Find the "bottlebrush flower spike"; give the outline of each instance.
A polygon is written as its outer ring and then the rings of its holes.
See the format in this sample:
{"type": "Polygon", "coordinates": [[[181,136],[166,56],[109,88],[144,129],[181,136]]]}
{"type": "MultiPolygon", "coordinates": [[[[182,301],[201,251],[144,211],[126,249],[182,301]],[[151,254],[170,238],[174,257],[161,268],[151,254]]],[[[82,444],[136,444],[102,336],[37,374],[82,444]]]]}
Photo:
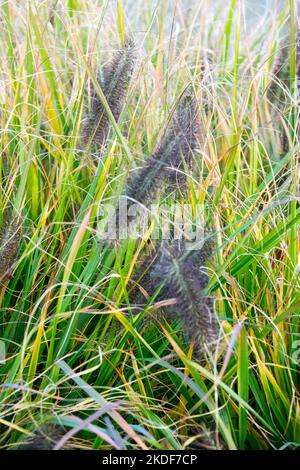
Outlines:
{"type": "Polygon", "coordinates": [[[186,181],[186,175],[177,171],[181,165],[180,171],[184,169],[183,161],[190,168],[192,164],[194,152],[200,135],[198,117],[198,108],[197,103],[192,93],[189,90],[183,93],[172,119],[159,145],[151,157],[147,160],[145,164],[134,176],[129,183],[126,193],[127,197],[145,205],[150,201],[164,184],[173,183],[177,181],[183,186],[186,181]]]}
{"type": "MultiPolygon", "coordinates": [[[[12,266],[14,262],[19,246],[22,233],[22,225],[19,216],[15,214],[15,211],[10,201],[7,205],[3,212],[3,219],[0,228],[0,289],[4,286],[10,275],[12,266]]],[[[5,152],[1,152],[1,156],[6,176],[10,178],[10,169],[6,157],[5,152]]]]}
{"type": "Polygon", "coordinates": [[[3,223],[0,229],[0,287],[2,287],[8,279],[10,275],[12,266],[14,262],[19,246],[20,241],[22,233],[22,226],[18,216],[12,216],[12,210],[9,206],[4,212],[3,223]]]}
{"type": "Polygon", "coordinates": [[[46,424],[48,425],[43,425],[41,429],[36,430],[34,436],[23,446],[22,450],[53,450],[55,445],[61,438],[66,432],[64,428],[54,424],[46,424]]]}
{"type": "Polygon", "coordinates": [[[174,240],[167,243],[162,244],[158,252],[158,255],[148,278],[150,282],[146,288],[151,295],[164,283],[163,287],[160,291],[156,300],[166,300],[170,298],[176,298],[176,305],[167,308],[170,312],[174,311],[183,321],[184,327],[189,338],[195,345],[195,352],[197,357],[201,357],[206,348],[218,339],[219,330],[214,312],[212,299],[204,293],[208,283],[208,276],[204,268],[212,252],[212,246],[210,242],[206,242],[200,250],[185,251],[183,241],[174,240]]]}
{"type": "MultiPolygon", "coordinates": [[[[110,64],[104,68],[103,74],[103,78],[100,78],[100,74],[97,74],[97,80],[110,108],[115,120],[118,121],[120,115],[125,101],[126,96],[133,73],[136,61],[136,49],[133,39],[129,37],[125,42],[124,47],[116,52],[110,64]]],[[[91,111],[84,124],[82,135],[84,145],[88,147],[93,144],[102,149],[106,142],[110,128],[109,118],[96,91],[92,85],[91,111]]]]}
{"type": "MultiPolygon", "coordinates": [[[[285,82],[289,85],[290,76],[290,72],[289,51],[291,47],[289,40],[285,40],[285,41],[280,48],[280,52],[275,61],[274,66],[273,74],[279,79],[285,82]]],[[[296,74],[299,79],[300,69],[300,30],[296,34],[295,48],[296,54],[296,74]]]]}
{"type": "MultiPolygon", "coordinates": [[[[280,139],[281,143],[281,153],[286,154],[289,149],[289,140],[285,129],[282,125],[282,118],[284,115],[288,121],[288,114],[289,116],[291,99],[289,90],[291,83],[290,54],[291,44],[288,37],[279,48],[279,52],[274,62],[273,69],[273,76],[268,91],[268,99],[275,106],[274,108],[275,112],[273,118],[273,123],[277,122],[281,133],[280,139]]],[[[296,60],[295,78],[296,80],[295,84],[299,96],[300,85],[300,30],[296,34],[295,46],[296,60]]],[[[299,135],[300,130],[298,122],[297,120],[294,132],[299,135]]]]}
{"type": "MultiPolygon", "coordinates": [[[[282,110],[289,102],[288,94],[285,92],[284,87],[289,88],[290,84],[290,59],[289,57],[291,45],[289,39],[286,39],[279,48],[279,52],[276,57],[274,62],[273,69],[273,79],[269,86],[268,95],[270,101],[278,108],[282,110]]],[[[300,68],[300,31],[298,31],[296,35],[295,47],[296,55],[296,70],[295,70],[297,82],[296,86],[297,86],[299,90],[300,68]]]]}

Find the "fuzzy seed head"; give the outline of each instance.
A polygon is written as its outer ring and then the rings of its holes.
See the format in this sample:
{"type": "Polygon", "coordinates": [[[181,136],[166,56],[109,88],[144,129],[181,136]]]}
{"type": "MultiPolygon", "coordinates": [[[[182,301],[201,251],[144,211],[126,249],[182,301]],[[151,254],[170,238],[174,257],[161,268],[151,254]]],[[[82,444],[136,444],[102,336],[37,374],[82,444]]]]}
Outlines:
{"type": "Polygon", "coordinates": [[[8,279],[10,275],[11,269],[15,259],[18,250],[21,237],[22,233],[22,229],[19,218],[18,216],[12,216],[11,211],[6,210],[4,213],[4,218],[2,226],[0,230],[0,287],[3,286],[8,279]]]}
{"type": "MultiPolygon", "coordinates": [[[[116,52],[110,64],[104,68],[103,75],[103,79],[98,72],[97,76],[97,80],[102,91],[106,99],[112,113],[117,122],[122,110],[133,73],[136,61],[136,50],[134,42],[132,38],[128,38],[125,42],[124,47],[116,52]]],[[[87,146],[93,144],[98,148],[102,149],[105,145],[109,133],[110,127],[109,119],[98,94],[92,84],[91,111],[85,122],[82,135],[84,145],[87,146]]]]}
{"type": "MultiPolygon", "coordinates": [[[[281,86],[280,87],[280,82],[289,88],[290,82],[290,69],[289,52],[291,45],[289,39],[284,41],[280,48],[279,53],[275,59],[273,69],[273,76],[274,78],[269,89],[269,99],[281,108],[285,105],[285,102],[287,98],[281,86]]],[[[295,48],[296,50],[296,76],[298,83],[299,88],[300,72],[300,30],[296,34],[295,48]]]]}
{"type": "Polygon", "coordinates": [[[212,244],[209,242],[204,243],[203,249],[187,252],[184,249],[184,245],[182,241],[175,240],[161,245],[157,257],[150,274],[147,278],[148,282],[146,289],[151,296],[164,282],[164,285],[159,294],[158,300],[166,300],[170,298],[176,298],[176,305],[168,308],[174,311],[182,320],[189,339],[195,343],[195,353],[199,358],[206,347],[217,340],[219,332],[211,298],[207,296],[205,292],[208,282],[208,276],[205,269],[205,265],[212,252],[212,244]]]}
{"type": "Polygon", "coordinates": [[[61,439],[65,432],[64,428],[54,424],[42,425],[42,429],[36,431],[33,437],[24,445],[23,450],[52,450],[57,442],[61,439]]]}
{"type": "Polygon", "coordinates": [[[155,197],[164,184],[171,184],[177,181],[183,186],[187,183],[185,175],[176,171],[179,169],[184,170],[184,162],[190,168],[192,163],[199,136],[198,108],[196,100],[191,91],[186,91],[182,96],[171,120],[161,141],[156,150],[141,169],[135,173],[129,184],[126,195],[130,198],[146,205],[155,197]]]}

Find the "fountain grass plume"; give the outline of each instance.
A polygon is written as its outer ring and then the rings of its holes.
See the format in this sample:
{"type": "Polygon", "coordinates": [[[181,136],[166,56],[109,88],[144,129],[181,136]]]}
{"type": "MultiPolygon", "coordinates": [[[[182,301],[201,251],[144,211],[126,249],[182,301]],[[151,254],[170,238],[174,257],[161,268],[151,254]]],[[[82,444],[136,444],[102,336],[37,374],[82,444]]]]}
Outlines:
{"type": "Polygon", "coordinates": [[[19,246],[22,234],[22,224],[20,223],[20,219],[18,215],[13,214],[13,209],[9,207],[4,210],[2,225],[0,229],[0,287],[2,287],[9,278],[11,273],[11,271],[19,246]]]}
{"type": "MultiPolygon", "coordinates": [[[[113,115],[116,121],[119,119],[126,97],[127,92],[132,78],[137,57],[135,44],[132,38],[128,37],[125,42],[123,47],[115,53],[110,64],[104,67],[102,77],[97,72],[97,79],[113,115]]],[[[91,85],[91,111],[84,123],[82,135],[84,147],[88,147],[92,144],[101,149],[105,146],[110,129],[110,123],[109,118],[97,93],[92,83],[91,85]]]]}
{"type": "Polygon", "coordinates": [[[41,429],[37,429],[34,434],[33,437],[28,440],[22,448],[22,450],[52,450],[56,444],[62,437],[66,433],[65,428],[54,424],[43,425],[41,429]]]}
{"type": "Polygon", "coordinates": [[[208,276],[205,268],[206,264],[212,253],[212,242],[206,241],[201,249],[190,251],[186,251],[183,240],[171,240],[173,241],[164,242],[159,249],[151,270],[147,275],[147,285],[144,287],[151,296],[162,284],[163,286],[155,300],[166,300],[172,298],[176,299],[176,305],[166,308],[171,314],[175,313],[178,317],[182,319],[187,335],[190,340],[194,342],[196,357],[202,357],[207,347],[208,347],[218,339],[219,331],[214,311],[213,302],[211,298],[205,293],[208,283],[208,276]]]}
{"type": "MultiPolygon", "coordinates": [[[[291,46],[289,39],[286,39],[280,48],[280,51],[274,62],[273,73],[276,78],[280,80],[289,85],[290,75],[289,50],[291,46]]],[[[299,78],[300,71],[300,30],[296,34],[296,41],[295,45],[296,53],[296,73],[299,78]]]]}
{"type": "MultiPolygon", "coordinates": [[[[288,105],[289,101],[285,92],[285,88],[289,90],[290,84],[290,64],[289,51],[291,47],[290,42],[288,37],[282,44],[280,48],[279,47],[279,52],[275,58],[272,72],[273,78],[268,91],[269,100],[276,104],[277,109],[282,110],[288,105]]],[[[298,82],[298,87],[299,89],[300,69],[300,31],[298,31],[296,35],[296,42],[295,46],[296,52],[296,74],[298,82]]]]}
{"type": "Polygon", "coordinates": [[[126,195],[130,199],[145,205],[149,203],[164,184],[179,182],[182,188],[186,185],[186,176],[184,173],[185,167],[191,168],[194,154],[197,144],[199,135],[198,108],[197,102],[191,90],[186,90],[180,98],[178,105],[161,141],[154,153],[147,160],[142,168],[136,172],[129,182],[126,195]],[[181,171],[176,171],[180,168],[181,171]]]}
{"type": "MultiPolygon", "coordinates": [[[[0,288],[3,287],[10,276],[12,267],[18,250],[22,234],[22,224],[19,216],[16,212],[10,201],[9,201],[2,214],[2,221],[0,227],[0,288]]],[[[10,170],[6,157],[5,152],[1,153],[2,158],[6,174],[9,178],[10,170]]]]}
{"type": "MultiPolygon", "coordinates": [[[[289,96],[291,83],[291,76],[290,51],[291,47],[290,38],[286,38],[283,42],[275,59],[272,72],[273,78],[268,90],[268,99],[275,105],[274,120],[277,121],[281,132],[281,152],[285,155],[289,150],[289,138],[279,119],[283,116],[287,118],[290,114],[291,108],[291,97],[289,96]]],[[[295,36],[295,64],[296,86],[299,95],[300,65],[300,31],[298,31],[295,36]]],[[[295,128],[295,133],[299,135],[299,126],[297,122],[295,128]]]]}

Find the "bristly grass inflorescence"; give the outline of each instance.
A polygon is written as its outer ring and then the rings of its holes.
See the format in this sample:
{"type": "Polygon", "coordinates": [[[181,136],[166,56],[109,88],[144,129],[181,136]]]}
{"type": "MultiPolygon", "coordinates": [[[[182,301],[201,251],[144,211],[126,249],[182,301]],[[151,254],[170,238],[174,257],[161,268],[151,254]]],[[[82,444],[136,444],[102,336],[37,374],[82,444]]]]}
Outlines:
{"type": "MultiPolygon", "coordinates": [[[[281,119],[278,123],[281,129],[281,150],[285,155],[289,149],[289,138],[286,129],[282,128],[282,119],[285,117],[288,127],[292,123],[288,124],[291,111],[291,101],[293,102],[297,98],[295,102],[299,103],[300,81],[300,30],[295,35],[295,43],[292,45],[289,37],[280,43],[279,51],[276,55],[273,66],[272,77],[268,92],[268,97],[270,101],[274,106],[274,119],[276,120],[281,119]],[[291,58],[290,54],[292,46],[294,51],[295,68],[294,72],[296,77],[292,77],[291,58]],[[291,80],[296,82],[295,83],[296,96],[291,97],[291,80]]],[[[299,135],[299,120],[298,118],[294,124],[295,128],[291,130],[291,134],[299,135]]]]}
{"type": "MultiPolygon", "coordinates": [[[[99,71],[96,75],[98,83],[106,99],[115,120],[118,121],[125,102],[126,96],[134,70],[137,58],[136,51],[136,47],[132,37],[128,37],[125,42],[123,47],[116,52],[113,57],[111,63],[105,66],[102,75],[99,71]]],[[[91,82],[91,111],[85,120],[82,132],[83,143],[86,149],[93,145],[99,149],[103,149],[106,143],[109,134],[110,126],[109,118],[105,110],[102,102],[93,84],[91,82]]]]}
{"type": "MultiPolygon", "coordinates": [[[[141,168],[138,169],[129,180],[123,197],[125,198],[128,212],[133,205],[146,209],[147,214],[150,209],[150,205],[157,202],[159,193],[167,190],[171,190],[177,194],[180,192],[175,190],[179,188],[181,193],[187,194],[188,183],[187,180],[188,176],[187,171],[192,170],[195,151],[202,140],[200,129],[198,104],[190,85],[182,94],[176,106],[162,138],[153,154],[147,158],[141,168]]],[[[120,231],[124,228],[119,226],[121,222],[120,213],[120,207],[116,207],[116,224],[120,231]]]]}
{"type": "MultiPolygon", "coordinates": [[[[280,103],[280,89],[280,82],[282,82],[288,89],[290,84],[290,68],[289,53],[291,46],[290,39],[286,39],[280,44],[279,53],[276,55],[273,67],[273,79],[270,87],[275,96],[276,100],[280,103]]],[[[296,61],[296,74],[299,81],[300,77],[300,31],[298,31],[296,35],[295,47],[296,61]]]]}
{"type": "Polygon", "coordinates": [[[22,233],[22,226],[20,222],[20,218],[16,215],[13,214],[12,210],[10,208],[4,211],[3,221],[2,225],[0,229],[0,287],[3,286],[10,276],[12,267],[18,250],[21,237],[22,233]]]}
{"type": "MultiPolygon", "coordinates": [[[[11,270],[18,250],[22,234],[22,224],[20,218],[10,200],[2,213],[2,220],[0,226],[0,289],[5,285],[11,274],[11,270]]],[[[7,178],[10,178],[10,169],[4,152],[2,152],[2,158],[7,178]]]]}
{"type": "Polygon", "coordinates": [[[199,138],[200,134],[198,104],[192,90],[187,89],[180,98],[176,108],[168,126],[161,140],[153,154],[146,161],[143,167],[134,173],[134,175],[129,182],[126,194],[130,201],[135,201],[146,206],[154,198],[160,189],[165,185],[177,183],[182,191],[187,184],[185,170],[186,168],[191,169],[195,151],[199,142],[199,138]]]}
{"type": "Polygon", "coordinates": [[[219,329],[214,309],[213,301],[206,291],[208,283],[209,277],[207,273],[207,262],[212,255],[212,242],[208,239],[200,249],[187,251],[183,240],[172,240],[161,244],[153,262],[150,273],[147,274],[147,281],[144,286],[149,295],[153,295],[157,289],[163,286],[159,292],[157,300],[176,299],[176,304],[166,308],[171,312],[175,312],[178,317],[183,321],[184,328],[190,341],[194,342],[194,349],[196,357],[201,358],[203,354],[208,348],[211,350],[215,349],[219,334],[219,329]]]}
{"type": "Polygon", "coordinates": [[[53,450],[54,446],[62,437],[66,432],[64,427],[53,424],[48,423],[43,425],[40,429],[36,429],[33,436],[21,447],[21,450],[53,450]]]}

